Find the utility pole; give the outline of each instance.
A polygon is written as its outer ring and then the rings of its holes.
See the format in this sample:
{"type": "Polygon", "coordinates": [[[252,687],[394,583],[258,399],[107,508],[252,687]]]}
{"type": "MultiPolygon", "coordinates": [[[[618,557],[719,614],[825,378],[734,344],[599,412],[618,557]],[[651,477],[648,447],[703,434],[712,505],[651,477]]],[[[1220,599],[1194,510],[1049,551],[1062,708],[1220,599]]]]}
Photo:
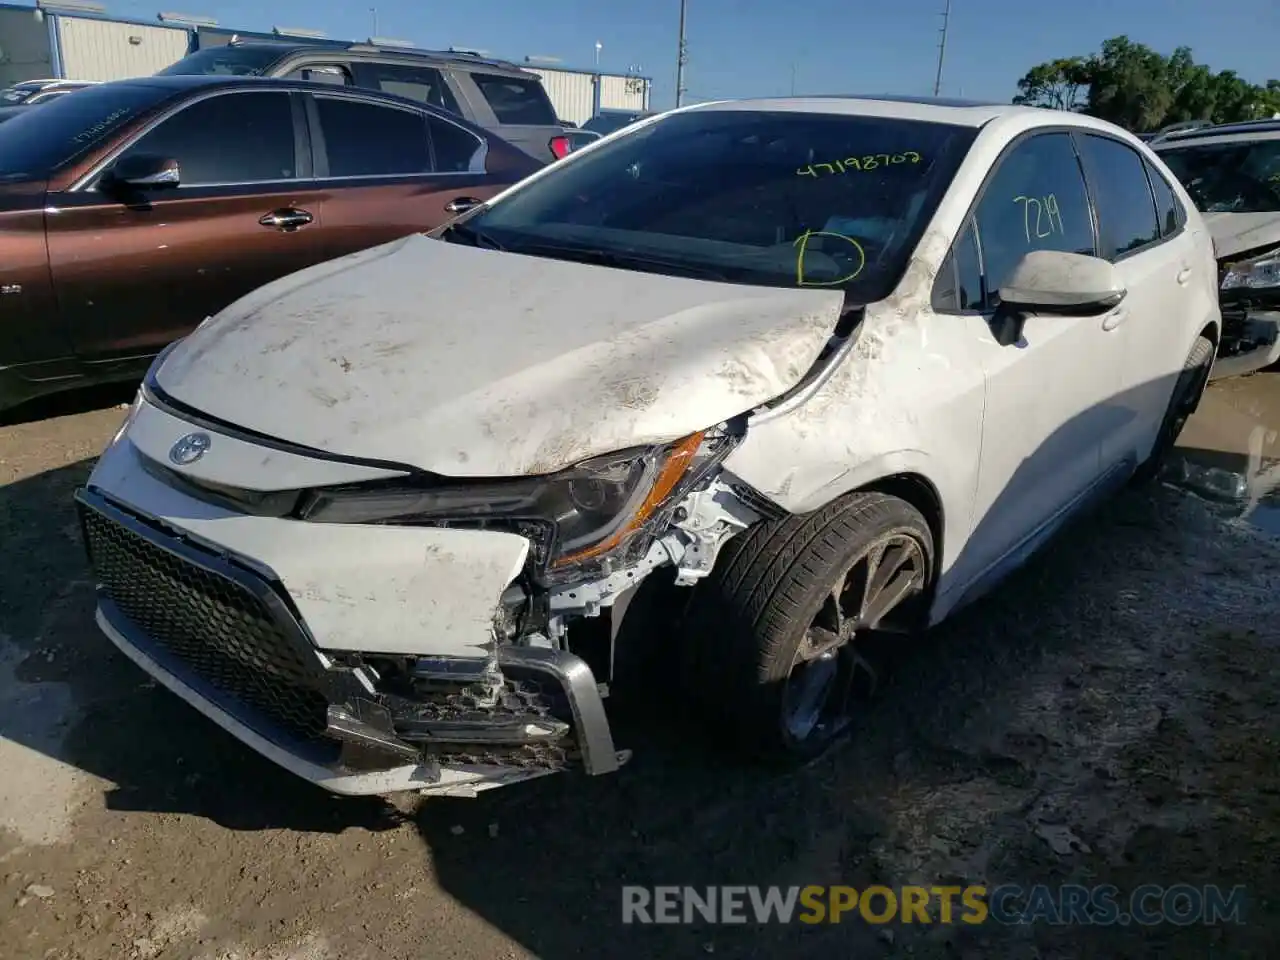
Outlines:
{"type": "Polygon", "coordinates": [[[794,61],[791,64],[791,72],[790,95],[794,97],[796,93],[796,73],[797,67],[794,61]]]}
{"type": "Polygon", "coordinates": [[[940,94],[949,22],[949,17],[951,6],[951,0],[947,0],[942,15],[943,21],[942,25],[936,76],[934,88],[934,95],[936,98],[940,94]]]}
{"type": "Polygon", "coordinates": [[[676,82],[676,96],[675,101],[677,108],[682,105],[685,93],[684,78],[684,72],[687,59],[686,32],[686,14],[687,0],[680,0],[679,34],[676,82]]]}
{"type": "Polygon", "coordinates": [[[371,7],[370,12],[372,16],[373,28],[372,36],[376,37],[379,36],[378,21],[378,12],[376,7],[371,7]]]}

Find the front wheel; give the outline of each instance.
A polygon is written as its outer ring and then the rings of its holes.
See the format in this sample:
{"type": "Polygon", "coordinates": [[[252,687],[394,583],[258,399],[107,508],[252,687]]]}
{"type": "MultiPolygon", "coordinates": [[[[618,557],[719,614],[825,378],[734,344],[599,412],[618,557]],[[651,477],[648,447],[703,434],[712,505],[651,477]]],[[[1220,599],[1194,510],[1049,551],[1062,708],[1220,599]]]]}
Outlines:
{"type": "Polygon", "coordinates": [[[727,545],[715,570],[694,596],[686,625],[684,675],[686,692],[715,710],[753,753],[806,759],[821,753],[848,729],[859,686],[870,672],[858,649],[858,638],[873,630],[911,621],[932,580],[934,539],[923,516],[907,502],[875,491],[847,495],[813,514],[760,524],[727,545]]]}

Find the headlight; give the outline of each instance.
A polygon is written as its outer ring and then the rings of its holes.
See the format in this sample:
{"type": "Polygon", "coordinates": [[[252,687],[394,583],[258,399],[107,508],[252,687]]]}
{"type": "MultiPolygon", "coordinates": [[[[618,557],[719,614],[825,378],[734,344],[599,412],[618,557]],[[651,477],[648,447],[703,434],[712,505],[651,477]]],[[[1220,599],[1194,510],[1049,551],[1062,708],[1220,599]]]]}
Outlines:
{"type": "Polygon", "coordinates": [[[1280,287],[1280,251],[1272,251],[1262,256],[1254,259],[1231,264],[1222,280],[1221,289],[1225,290],[1245,288],[1250,289],[1273,288],[1280,287]]]}
{"type": "Polygon", "coordinates": [[[413,524],[496,525],[523,533],[541,547],[538,562],[552,573],[609,554],[625,546],[689,479],[727,453],[727,445],[714,440],[704,444],[705,432],[699,432],[668,446],[625,451],[588,460],[558,474],[542,477],[433,486],[406,486],[404,481],[311,491],[303,500],[297,515],[312,522],[413,524]]]}

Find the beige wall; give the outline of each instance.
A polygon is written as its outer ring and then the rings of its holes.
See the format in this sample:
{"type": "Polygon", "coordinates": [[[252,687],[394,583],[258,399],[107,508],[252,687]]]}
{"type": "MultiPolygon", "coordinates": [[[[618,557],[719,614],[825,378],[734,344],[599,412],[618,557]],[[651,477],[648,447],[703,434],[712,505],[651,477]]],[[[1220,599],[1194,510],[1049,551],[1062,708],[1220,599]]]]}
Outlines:
{"type": "Polygon", "coordinates": [[[57,16],[57,25],[62,66],[67,79],[106,81],[153,74],[184,56],[188,50],[189,36],[187,30],[168,27],[119,23],[103,20],[57,16]]]}

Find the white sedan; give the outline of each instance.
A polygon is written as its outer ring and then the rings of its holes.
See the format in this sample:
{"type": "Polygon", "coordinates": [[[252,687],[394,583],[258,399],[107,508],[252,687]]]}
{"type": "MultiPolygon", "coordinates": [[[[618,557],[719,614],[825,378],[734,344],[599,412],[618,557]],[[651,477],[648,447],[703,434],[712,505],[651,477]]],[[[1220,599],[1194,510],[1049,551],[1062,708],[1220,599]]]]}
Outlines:
{"type": "Polygon", "coordinates": [[[176,694],[280,765],[337,793],[467,793],[571,767],[609,774],[628,757],[613,738],[604,699],[653,653],[659,669],[650,682],[674,685],[755,755],[814,756],[846,731],[866,631],[925,629],[990,588],[1089,503],[1156,467],[1204,390],[1221,324],[1211,240],[1190,199],[1151,150],[1116,126],[1074,114],[1010,106],[899,99],[804,98],[704,104],[650,118],[567,157],[429,236],[416,235],[296,273],[238,301],[157,358],[122,429],[77,497],[99,590],[98,623],[114,644],[176,694]]]}

